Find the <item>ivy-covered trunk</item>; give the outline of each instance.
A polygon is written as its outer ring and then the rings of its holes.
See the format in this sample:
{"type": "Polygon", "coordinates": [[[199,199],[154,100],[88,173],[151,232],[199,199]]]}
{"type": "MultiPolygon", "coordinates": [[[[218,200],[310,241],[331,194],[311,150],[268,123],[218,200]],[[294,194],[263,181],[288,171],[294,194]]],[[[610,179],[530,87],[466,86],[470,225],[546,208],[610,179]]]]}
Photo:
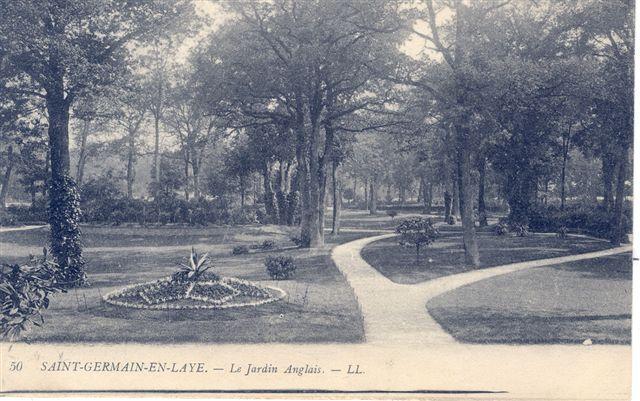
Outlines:
{"type": "Polygon", "coordinates": [[[48,134],[49,138],[51,171],[48,212],[50,228],[50,246],[53,257],[59,268],[57,281],[64,287],[68,288],[84,284],[86,280],[80,235],[79,221],[80,217],[79,198],[75,183],[69,175],[70,164],[69,149],[69,114],[71,99],[64,96],[62,76],[47,92],[46,103],[49,120],[48,134]]]}

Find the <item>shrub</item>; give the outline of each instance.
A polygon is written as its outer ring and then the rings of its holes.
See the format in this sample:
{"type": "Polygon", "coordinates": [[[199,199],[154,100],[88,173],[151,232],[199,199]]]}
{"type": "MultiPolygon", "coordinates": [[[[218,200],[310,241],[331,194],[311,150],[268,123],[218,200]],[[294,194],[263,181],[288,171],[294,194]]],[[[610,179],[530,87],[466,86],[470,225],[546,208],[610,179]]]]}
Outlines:
{"type": "Polygon", "coordinates": [[[506,223],[502,221],[495,225],[493,229],[495,234],[499,236],[503,236],[509,233],[509,229],[507,224],[506,223]]]}
{"type": "Polygon", "coordinates": [[[520,223],[515,223],[511,225],[511,231],[516,235],[520,237],[525,237],[529,235],[529,230],[528,225],[520,223]]]}
{"type": "Polygon", "coordinates": [[[386,212],[388,216],[390,216],[392,220],[398,215],[398,212],[395,210],[387,210],[387,212],[386,212]]]}
{"type": "Polygon", "coordinates": [[[246,210],[238,209],[231,212],[229,218],[229,223],[238,225],[255,224],[259,222],[256,216],[256,211],[250,210],[246,210]]]}
{"type": "Polygon", "coordinates": [[[567,238],[568,234],[568,230],[566,226],[561,226],[558,230],[556,234],[557,237],[563,239],[567,238]]]}
{"type": "Polygon", "coordinates": [[[46,249],[42,258],[31,257],[30,262],[24,265],[12,264],[0,264],[0,300],[2,311],[0,319],[0,335],[5,338],[15,339],[32,325],[39,326],[45,322],[40,311],[49,307],[49,296],[53,293],[62,291],[57,282],[57,264],[47,259],[46,249]]]}
{"type": "Polygon", "coordinates": [[[265,261],[265,266],[270,277],[275,280],[285,280],[290,278],[297,268],[293,257],[289,256],[268,256],[265,261]]]}
{"type": "Polygon", "coordinates": [[[33,205],[27,206],[9,205],[7,209],[8,216],[16,222],[26,223],[47,222],[48,218],[47,211],[47,204],[48,200],[45,198],[38,198],[33,205]]]}
{"type": "Polygon", "coordinates": [[[456,221],[456,217],[452,214],[450,214],[447,219],[446,222],[448,225],[455,225],[456,221]]]}
{"type": "Polygon", "coordinates": [[[232,254],[234,255],[238,255],[247,254],[249,253],[249,248],[245,245],[237,245],[239,246],[235,246],[232,250],[232,254]]]}
{"type": "Polygon", "coordinates": [[[260,246],[261,249],[264,250],[270,250],[275,248],[275,242],[272,240],[266,239],[268,240],[264,240],[260,246]]]}
{"type": "MultiPolygon", "coordinates": [[[[546,208],[542,207],[537,208],[531,211],[529,221],[529,226],[532,230],[544,232],[557,232],[562,226],[566,227],[567,231],[576,231],[602,238],[610,238],[613,227],[614,219],[613,213],[599,207],[594,208],[574,207],[563,210],[551,206],[546,208]]],[[[628,209],[623,215],[623,223],[626,232],[631,232],[632,227],[628,209]]]]}
{"type": "Polygon", "coordinates": [[[414,217],[403,220],[397,227],[395,231],[400,235],[399,245],[406,246],[415,247],[416,251],[416,261],[419,260],[421,247],[426,246],[434,242],[438,235],[438,231],[430,218],[414,217]]]}
{"type": "Polygon", "coordinates": [[[17,224],[17,221],[15,217],[7,212],[7,211],[0,209],[0,226],[13,226],[17,224]]]}
{"type": "Polygon", "coordinates": [[[297,236],[293,236],[289,238],[296,246],[301,247],[303,244],[303,240],[301,237],[297,236]]]}

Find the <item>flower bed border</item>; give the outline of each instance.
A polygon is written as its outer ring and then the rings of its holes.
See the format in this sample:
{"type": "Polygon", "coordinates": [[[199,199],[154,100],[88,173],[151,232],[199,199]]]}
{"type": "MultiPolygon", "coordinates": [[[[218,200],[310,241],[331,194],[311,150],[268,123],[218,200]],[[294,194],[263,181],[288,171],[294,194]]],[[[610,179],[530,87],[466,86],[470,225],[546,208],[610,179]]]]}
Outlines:
{"type": "Polygon", "coordinates": [[[165,303],[159,304],[144,304],[117,300],[116,297],[122,296],[134,289],[162,281],[170,280],[170,278],[165,278],[153,281],[129,285],[117,290],[107,293],[102,297],[104,302],[116,306],[138,309],[149,310],[184,310],[217,309],[225,309],[237,307],[257,306],[277,301],[282,299],[286,296],[286,292],[280,288],[269,286],[261,286],[246,280],[236,279],[238,278],[223,277],[220,282],[206,281],[201,284],[222,284],[233,288],[234,294],[222,298],[217,300],[211,300],[207,297],[189,297],[192,299],[202,302],[208,302],[210,305],[175,305],[170,303],[177,300],[167,300],[170,304],[165,303]],[[229,281],[251,286],[256,287],[262,290],[276,292],[275,296],[259,298],[254,301],[250,301],[235,303],[227,303],[241,293],[228,284],[229,281]]]}

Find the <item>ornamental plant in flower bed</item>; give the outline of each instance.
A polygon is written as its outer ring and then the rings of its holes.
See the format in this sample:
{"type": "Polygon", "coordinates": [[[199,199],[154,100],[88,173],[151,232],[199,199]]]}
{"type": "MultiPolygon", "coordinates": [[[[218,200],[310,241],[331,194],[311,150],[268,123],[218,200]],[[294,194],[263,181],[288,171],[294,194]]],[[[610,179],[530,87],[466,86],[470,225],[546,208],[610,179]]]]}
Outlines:
{"type": "Polygon", "coordinates": [[[243,306],[254,306],[278,300],[286,295],[281,289],[270,287],[262,287],[248,281],[227,277],[221,277],[209,271],[211,265],[206,254],[201,256],[192,248],[187,264],[180,264],[180,270],[169,277],[154,281],[130,286],[108,294],[104,298],[105,302],[113,305],[141,309],[216,309],[243,306]]]}

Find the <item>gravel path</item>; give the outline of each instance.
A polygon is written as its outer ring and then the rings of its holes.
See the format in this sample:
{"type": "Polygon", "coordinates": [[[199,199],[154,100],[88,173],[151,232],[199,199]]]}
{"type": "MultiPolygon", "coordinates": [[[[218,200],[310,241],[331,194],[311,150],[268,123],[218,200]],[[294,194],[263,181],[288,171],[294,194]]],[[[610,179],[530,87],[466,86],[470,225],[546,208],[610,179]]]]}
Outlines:
{"type": "Polygon", "coordinates": [[[367,244],[394,236],[394,234],[383,234],[354,241],[335,247],[331,255],[338,268],[344,275],[354,290],[362,309],[364,319],[366,342],[377,344],[453,344],[457,342],[428,314],[425,306],[428,300],[449,291],[487,278],[532,268],[607,256],[632,251],[630,245],[595,252],[509,264],[442,277],[419,284],[398,284],[387,279],[361,257],[360,252],[367,244]]]}

